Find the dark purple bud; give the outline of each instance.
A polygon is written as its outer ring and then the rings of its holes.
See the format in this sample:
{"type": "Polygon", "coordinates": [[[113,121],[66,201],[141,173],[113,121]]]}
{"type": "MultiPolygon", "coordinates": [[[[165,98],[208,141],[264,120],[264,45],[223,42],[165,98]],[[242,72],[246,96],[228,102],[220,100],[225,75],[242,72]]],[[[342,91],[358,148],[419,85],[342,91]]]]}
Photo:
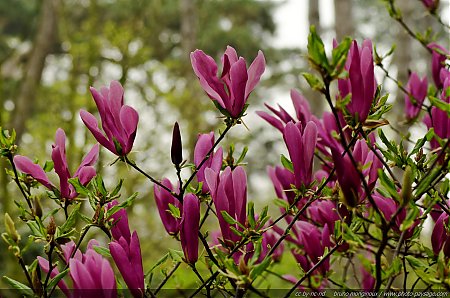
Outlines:
{"type": "Polygon", "coordinates": [[[182,151],[182,143],[180,131],[179,126],[177,122],[175,122],[173,130],[172,140],[171,153],[171,159],[173,164],[175,165],[179,165],[181,164],[183,160],[182,151]]]}

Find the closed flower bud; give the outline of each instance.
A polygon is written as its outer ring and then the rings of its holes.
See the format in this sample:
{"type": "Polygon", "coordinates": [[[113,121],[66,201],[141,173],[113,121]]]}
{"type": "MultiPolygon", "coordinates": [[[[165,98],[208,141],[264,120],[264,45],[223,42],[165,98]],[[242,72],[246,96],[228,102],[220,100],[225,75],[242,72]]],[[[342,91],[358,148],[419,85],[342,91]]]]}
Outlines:
{"type": "Polygon", "coordinates": [[[53,215],[50,219],[50,221],[47,227],[47,234],[50,235],[54,235],[56,231],[56,225],[53,215]]]}
{"type": "Polygon", "coordinates": [[[413,176],[412,170],[410,166],[407,166],[407,167],[404,173],[403,178],[402,189],[400,195],[402,207],[408,204],[412,198],[412,184],[414,179],[413,176]]]}
{"type": "Polygon", "coordinates": [[[13,221],[7,212],[6,214],[5,212],[5,222],[6,230],[9,235],[12,239],[12,240],[16,242],[16,243],[20,241],[21,238],[16,229],[13,221]]]}
{"type": "Polygon", "coordinates": [[[183,159],[182,152],[182,141],[179,126],[177,122],[175,122],[173,129],[172,139],[171,152],[171,159],[173,164],[178,166],[182,163],[183,159]]]}
{"type": "Polygon", "coordinates": [[[37,217],[41,218],[43,214],[42,205],[41,207],[40,199],[36,197],[35,197],[33,201],[34,213],[37,217]]]}

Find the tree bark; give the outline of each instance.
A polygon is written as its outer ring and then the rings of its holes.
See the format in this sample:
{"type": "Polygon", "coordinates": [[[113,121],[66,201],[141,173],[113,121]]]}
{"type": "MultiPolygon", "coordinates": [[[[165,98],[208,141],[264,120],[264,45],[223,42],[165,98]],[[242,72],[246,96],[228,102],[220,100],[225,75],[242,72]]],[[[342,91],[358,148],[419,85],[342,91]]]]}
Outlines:
{"type": "Polygon", "coordinates": [[[59,0],[43,0],[40,15],[40,21],[33,47],[29,60],[27,64],[23,81],[20,87],[18,95],[15,102],[15,108],[10,126],[15,129],[17,134],[17,142],[18,144],[26,128],[26,120],[30,117],[32,113],[37,91],[45,64],[46,57],[48,56],[56,40],[57,30],[57,16],[59,0]]]}
{"type": "MultiPolygon", "coordinates": [[[[412,58],[411,55],[411,48],[414,46],[411,38],[404,30],[400,29],[397,34],[396,39],[396,45],[397,45],[393,62],[397,71],[397,80],[402,83],[403,86],[406,86],[409,76],[409,69],[412,58]]],[[[398,87],[395,102],[393,106],[394,122],[401,124],[405,119],[405,115],[404,111],[405,107],[404,100],[404,94],[398,87]]],[[[414,2],[408,1],[398,1],[397,4],[402,13],[403,18],[407,20],[411,18],[415,4],[414,2]]],[[[408,131],[408,125],[399,125],[398,128],[404,136],[408,131]]],[[[398,143],[402,137],[398,134],[398,143]]],[[[404,144],[406,150],[408,144],[406,141],[404,144]]]]}
{"type": "Polygon", "coordinates": [[[339,42],[343,37],[348,36],[354,36],[355,29],[353,17],[353,4],[351,0],[334,0],[335,21],[335,25],[336,37],[339,42]]]}
{"type": "Polygon", "coordinates": [[[308,16],[309,26],[314,25],[316,29],[316,31],[320,36],[322,29],[320,23],[319,0],[309,0],[308,9],[308,16]]]}

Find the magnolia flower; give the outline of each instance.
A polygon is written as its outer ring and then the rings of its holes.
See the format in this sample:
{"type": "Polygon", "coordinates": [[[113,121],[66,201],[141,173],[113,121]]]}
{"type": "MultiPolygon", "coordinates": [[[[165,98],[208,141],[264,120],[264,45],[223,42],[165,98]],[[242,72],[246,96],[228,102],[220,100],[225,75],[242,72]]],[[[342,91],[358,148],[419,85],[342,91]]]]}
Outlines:
{"type": "Polygon", "coordinates": [[[291,185],[295,185],[295,177],[293,173],[287,169],[279,166],[274,167],[276,168],[269,167],[267,168],[268,174],[274,186],[275,192],[278,198],[283,199],[289,203],[290,205],[294,203],[295,197],[295,193],[292,189],[291,185]]]}
{"type": "MultiPolygon", "coordinates": [[[[205,176],[216,210],[222,234],[224,240],[235,242],[239,240],[239,236],[232,232],[230,228],[230,224],[226,222],[222,215],[221,211],[226,211],[230,216],[243,225],[245,225],[246,218],[247,190],[247,178],[244,170],[240,165],[232,171],[230,167],[228,167],[220,174],[212,169],[209,168],[205,170],[205,176]]],[[[237,225],[235,225],[235,229],[239,229],[237,225]]]]}
{"type": "MultiPolygon", "coordinates": [[[[432,126],[435,133],[439,138],[444,139],[450,138],[450,118],[447,113],[447,112],[440,109],[436,107],[432,107],[431,112],[431,119],[429,115],[427,115],[424,117],[423,121],[427,126],[429,130],[432,126]]],[[[443,89],[441,95],[441,100],[447,103],[450,103],[450,96],[446,95],[450,87],[450,73],[445,80],[443,85],[443,89]]],[[[436,149],[440,147],[439,143],[434,137],[431,141],[431,148],[436,149]]],[[[444,157],[442,156],[442,162],[444,157]]]]}
{"type": "Polygon", "coordinates": [[[359,203],[362,192],[361,183],[359,175],[357,171],[353,165],[348,155],[346,153],[343,157],[341,150],[336,147],[331,147],[332,155],[333,160],[336,171],[336,175],[342,192],[342,197],[344,204],[348,207],[356,207],[359,203]]]}
{"type": "Polygon", "coordinates": [[[441,77],[441,71],[443,70],[448,73],[448,71],[446,71],[445,66],[446,55],[450,55],[450,52],[448,51],[443,47],[434,42],[428,44],[428,48],[432,50],[432,76],[435,84],[438,89],[442,89],[444,81],[441,77]]]}
{"type": "MultiPolygon", "coordinates": [[[[78,194],[73,186],[67,181],[71,178],[79,178],[79,180],[82,185],[86,185],[97,174],[93,166],[96,162],[98,158],[99,148],[98,144],[94,145],[87,155],[83,159],[80,165],[72,177],[70,173],[66,157],[65,144],[66,136],[64,131],[60,128],[56,131],[55,143],[52,147],[52,158],[55,171],[59,177],[60,181],[60,186],[59,190],[62,198],[72,200],[78,196],[78,194]]],[[[47,188],[52,190],[56,187],[51,183],[43,169],[38,165],[34,163],[28,158],[24,156],[16,155],[14,158],[14,164],[19,170],[31,176],[47,188]]]]}
{"type": "MultiPolygon", "coordinates": [[[[318,262],[319,262],[323,255],[326,247],[330,248],[332,245],[330,238],[330,232],[327,225],[323,227],[322,231],[314,225],[305,221],[297,221],[293,226],[292,230],[295,236],[292,238],[286,238],[286,240],[295,244],[299,247],[291,250],[297,261],[305,272],[309,270],[318,262]]],[[[318,271],[324,275],[329,270],[330,266],[329,258],[318,267],[318,271]]]]}
{"type": "Polygon", "coordinates": [[[301,123],[294,124],[291,122],[286,125],[283,133],[283,137],[290,155],[294,170],[295,184],[298,188],[302,185],[308,186],[312,181],[312,177],[314,153],[317,141],[317,128],[313,121],[307,123],[303,132],[301,128],[301,123]]]}
{"type": "MultiPolygon", "coordinates": [[[[85,253],[83,254],[79,251],[71,258],[68,260],[69,266],[69,274],[73,281],[74,295],[77,297],[83,297],[87,294],[86,290],[90,290],[88,292],[90,296],[101,297],[117,297],[116,283],[113,270],[109,262],[94,250],[93,246],[97,244],[95,240],[91,240],[85,253]]],[[[69,246],[70,250],[75,247],[69,246]]]]}
{"type": "MultiPolygon", "coordinates": [[[[176,235],[179,231],[180,219],[175,218],[169,211],[169,204],[173,205],[179,209],[181,209],[181,203],[171,194],[160,186],[156,185],[154,187],[154,195],[159,214],[162,222],[168,234],[172,235],[176,235]]],[[[165,186],[172,190],[173,190],[172,183],[166,177],[161,183],[165,186]]]]}
{"type": "MultiPolygon", "coordinates": [[[[113,237],[113,241],[109,243],[109,247],[111,255],[129,289],[134,297],[143,297],[145,292],[143,266],[139,239],[135,230],[131,235],[128,223],[128,217],[125,209],[122,209],[112,215],[111,218],[114,224],[111,230],[113,237]]],[[[107,210],[118,204],[115,200],[107,205],[107,210]]]]}
{"type": "Polygon", "coordinates": [[[445,257],[450,258],[450,232],[445,228],[449,223],[449,216],[447,213],[443,212],[437,220],[432,233],[431,239],[433,251],[435,255],[438,255],[442,248],[445,257]]]}
{"type": "MultiPolygon", "coordinates": [[[[209,189],[205,179],[205,169],[210,168],[216,172],[218,172],[221,170],[223,157],[223,150],[220,146],[216,151],[211,153],[209,157],[206,161],[198,170],[196,175],[198,182],[203,182],[202,188],[202,192],[205,193],[209,192],[209,189]]],[[[198,167],[203,160],[214,145],[215,140],[214,136],[214,132],[211,132],[207,134],[199,134],[195,147],[194,152],[194,164],[198,167]]]]}
{"type": "Polygon", "coordinates": [[[99,112],[104,133],[100,129],[96,118],[90,113],[84,110],[80,112],[81,119],[99,143],[116,155],[121,156],[127,155],[131,151],[136,134],[137,127],[139,116],[135,109],[123,103],[123,98],[124,90],[118,81],[112,81],[109,88],[103,86],[99,92],[91,86],[90,90],[99,112]]]}
{"type": "Polygon", "coordinates": [[[191,61],[193,69],[200,81],[200,85],[211,99],[217,102],[227,115],[233,118],[237,118],[241,117],[245,109],[245,105],[249,95],[260,81],[260,78],[265,69],[265,59],[263,54],[260,50],[257,56],[248,69],[244,58],[238,57],[234,48],[228,46],[222,58],[222,73],[219,77],[217,73],[218,68],[216,63],[213,58],[207,55],[202,50],[196,50],[191,53],[191,61]]]}
{"type": "MultiPolygon", "coordinates": [[[[360,164],[363,170],[362,171],[363,176],[368,178],[367,184],[371,190],[375,187],[376,182],[378,179],[378,169],[382,169],[382,163],[378,157],[375,154],[368,146],[365,140],[358,140],[355,144],[353,151],[353,156],[356,162],[360,164]]],[[[379,150],[375,149],[380,155],[379,150]]]]}
{"type": "Polygon", "coordinates": [[[292,122],[297,123],[299,121],[304,128],[309,121],[314,121],[317,125],[319,121],[311,112],[309,104],[307,99],[296,90],[292,88],[290,95],[296,114],[297,121],[284,109],[278,104],[279,111],[265,103],[265,105],[276,117],[262,111],[255,112],[263,119],[283,133],[285,127],[287,123],[292,122]]]}
{"type": "Polygon", "coordinates": [[[405,95],[404,100],[405,98],[405,106],[406,114],[408,119],[412,119],[416,117],[419,113],[422,106],[424,100],[427,94],[428,82],[426,76],[421,80],[417,74],[414,71],[410,76],[409,80],[405,89],[410,93],[405,95]]]}
{"type": "Polygon", "coordinates": [[[191,193],[184,196],[183,203],[183,213],[180,225],[180,239],[185,258],[188,263],[193,264],[198,260],[198,235],[199,231],[200,211],[200,203],[198,198],[193,194],[191,193]]]}
{"type": "MultiPolygon", "coordinates": [[[[41,269],[46,273],[48,273],[50,269],[49,266],[49,262],[45,258],[38,256],[37,259],[38,259],[38,263],[41,269]]],[[[71,295],[68,287],[66,283],[62,278],[57,284],[58,286],[65,295],[67,297],[71,297],[71,295]]],[[[60,273],[57,267],[53,268],[50,274],[50,278],[54,278],[56,276],[60,273]]]]}
{"type": "Polygon", "coordinates": [[[439,5],[439,1],[441,0],[421,0],[424,6],[431,12],[437,11],[436,10],[439,5]]]}
{"type": "MultiPolygon", "coordinates": [[[[392,217],[395,213],[398,208],[399,208],[399,204],[395,202],[392,198],[386,198],[377,194],[372,195],[374,202],[383,215],[386,221],[390,221],[392,217]]],[[[400,226],[406,218],[407,212],[404,207],[396,217],[394,222],[393,229],[397,234],[401,234],[400,226]]],[[[416,219],[413,224],[406,232],[404,237],[407,239],[413,235],[415,227],[420,223],[420,219],[416,219]]]]}
{"type": "Polygon", "coordinates": [[[369,113],[377,86],[374,75],[374,67],[372,51],[372,44],[370,40],[364,40],[361,48],[359,48],[357,42],[353,41],[346,64],[345,68],[349,73],[349,78],[338,80],[338,86],[341,98],[343,98],[351,93],[351,99],[347,107],[348,110],[353,117],[357,119],[359,123],[364,123],[369,113]]]}

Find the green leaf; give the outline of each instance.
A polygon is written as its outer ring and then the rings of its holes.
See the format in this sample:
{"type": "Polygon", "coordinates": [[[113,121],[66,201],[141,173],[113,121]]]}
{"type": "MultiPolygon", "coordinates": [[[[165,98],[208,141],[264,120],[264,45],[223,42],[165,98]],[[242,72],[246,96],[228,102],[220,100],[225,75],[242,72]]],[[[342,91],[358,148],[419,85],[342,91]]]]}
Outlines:
{"type": "Polygon", "coordinates": [[[243,150],[241,154],[236,162],[236,164],[240,164],[244,159],[248,151],[248,147],[246,145],[243,149],[243,150]]]}
{"type": "Polygon", "coordinates": [[[450,117],[450,103],[448,103],[442,100],[432,96],[429,96],[430,102],[431,100],[432,105],[443,111],[447,113],[448,117],[450,117]]]}
{"type": "Polygon", "coordinates": [[[288,210],[290,206],[288,202],[282,199],[277,198],[273,200],[273,202],[276,206],[284,208],[286,210],[288,210]]]}
{"type": "Polygon", "coordinates": [[[384,189],[391,195],[389,196],[398,202],[400,202],[400,196],[397,191],[397,189],[394,183],[386,174],[382,169],[378,169],[378,174],[380,181],[381,185],[385,188],[384,189]]]}
{"type": "Polygon", "coordinates": [[[378,132],[378,134],[380,138],[383,143],[388,149],[391,153],[396,154],[398,155],[398,151],[396,146],[394,145],[389,141],[388,140],[384,133],[382,129],[379,129],[378,132]]]}
{"type": "Polygon", "coordinates": [[[33,296],[33,291],[30,287],[6,276],[3,276],[3,279],[14,289],[18,290],[19,292],[20,293],[25,296],[33,296]]]}
{"type": "Polygon", "coordinates": [[[408,154],[408,158],[415,154],[425,145],[426,141],[430,141],[433,138],[434,134],[434,128],[430,128],[430,129],[427,133],[424,138],[420,138],[416,143],[412,151],[408,154]]]}
{"type": "Polygon", "coordinates": [[[170,254],[171,253],[167,253],[155,263],[145,274],[146,277],[149,274],[156,268],[162,264],[169,258],[170,254]]]}
{"type": "Polygon", "coordinates": [[[223,210],[221,212],[223,218],[227,223],[231,225],[238,224],[238,221],[234,219],[231,215],[229,215],[227,211],[223,210]]]}
{"type": "Polygon", "coordinates": [[[42,233],[42,232],[38,224],[34,221],[28,220],[26,223],[30,229],[32,234],[33,235],[40,238],[44,238],[46,237],[46,233],[42,233]]]}
{"type": "Polygon", "coordinates": [[[124,180],[122,179],[120,179],[119,182],[111,193],[110,196],[112,197],[116,197],[114,196],[118,195],[119,192],[122,186],[124,180]]]}
{"type": "Polygon", "coordinates": [[[135,192],[123,202],[117,205],[116,205],[109,209],[108,210],[106,213],[106,218],[109,218],[114,214],[121,209],[126,208],[132,205],[138,194],[139,193],[135,192]]]}
{"type": "Polygon", "coordinates": [[[76,204],[72,210],[64,224],[60,227],[61,231],[64,233],[65,233],[71,230],[74,226],[78,216],[80,207],[81,207],[81,204],[76,204]]]}
{"type": "Polygon", "coordinates": [[[310,26],[310,32],[308,38],[308,46],[307,44],[308,52],[308,56],[309,60],[312,64],[318,68],[322,68],[328,70],[328,61],[327,59],[323,42],[319,35],[318,35],[314,26],[310,26]]]}
{"type": "Polygon", "coordinates": [[[45,172],[49,172],[54,168],[54,164],[53,161],[46,161],[44,165],[43,169],[45,172]]]}
{"type": "Polygon", "coordinates": [[[169,210],[168,210],[172,215],[173,217],[179,219],[177,218],[181,218],[181,212],[179,208],[170,203],[168,204],[169,210]]]}
{"type": "Polygon", "coordinates": [[[332,76],[335,77],[339,75],[342,71],[345,65],[346,60],[348,55],[347,54],[351,45],[352,41],[353,40],[349,37],[345,37],[343,41],[335,48],[332,51],[332,65],[335,70],[333,72],[332,76]]]}
{"type": "Polygon", "coordinates": [[[250,273],[250,278],[253,280],[264,272],[269,266],[271,264],[272,258],[268,257],[266,257],[261,263],[253,268],[250,273]]]}
{"type": "Polygon", "coordinates": [[[173,249],[169,249],[169,254],[172,260],[176,262],[183,262],[183,259],[184,255],[182,251],[178,251],[173,249]]]}
{"type": "Polygon", "coordinates": [[[436,177],[438,175],[441,173],[441,169],[438,167],[434,167],[436,168],[431,169],[431,172],[420,180],[420,181],[416,188],[416,197],[420,197],[430,186],[433,181],[436,177]]]}
{"type": "MultiPolygon", "coordinates": [[[[65,277],[65,275],[69,272],[69,268],[66,269],[58,274],[52,279],[51,280],[48,284],[47,288],[49,289],[53,289],[58,283],[61,279],[65,277]]],[[[95,247],[94,248],[95,250],[95,247]]]]}
{"type": "Polygon", "coordinates": [[[111,254],[108,248],[100,246],[93,246],[93,249],[98,253],[104,257],[108,258],[112,258],[111,254]]]}
{"type": "Polygon", "coordinates": [[[420,210],[414,205],[408,210],[405,220],[401,223],[400,228],[401,231],[404,231],[410,228],[414,223],[417,219],[420,213],[420,210]]]}
{"type": "Polygon", "coordinates": [[[323,81],[317,76],[313,74],[304,72],[306,73],[302,73],[303,76],[312,89],[316,90],[321,92],[325,90],[325,87],[323,81]]]}
{"type": "Polygon", "coordinates": [[[83,196],[88,196],[89,192],[89,191],[86,187],[81,184],[78,177],[74,177],[76,178],[71,178],[67,181],[74,187],[76,192],[83,196]]]}
{"type": "Polygon", "coordinates": [[[249,202],[248,205],[248,221],[251,227],[254,228],[255,228],[256,223],[255,218],[254,208],[254,204],[253,202],[249,202]]]}
{"type": "Polygon", "coordinates": [[[286,157],[282,154],[281,155],[281,162],[284,168],[288,169],[289,171],[294,172],[294,170],[292,162],[286,157]]]}

